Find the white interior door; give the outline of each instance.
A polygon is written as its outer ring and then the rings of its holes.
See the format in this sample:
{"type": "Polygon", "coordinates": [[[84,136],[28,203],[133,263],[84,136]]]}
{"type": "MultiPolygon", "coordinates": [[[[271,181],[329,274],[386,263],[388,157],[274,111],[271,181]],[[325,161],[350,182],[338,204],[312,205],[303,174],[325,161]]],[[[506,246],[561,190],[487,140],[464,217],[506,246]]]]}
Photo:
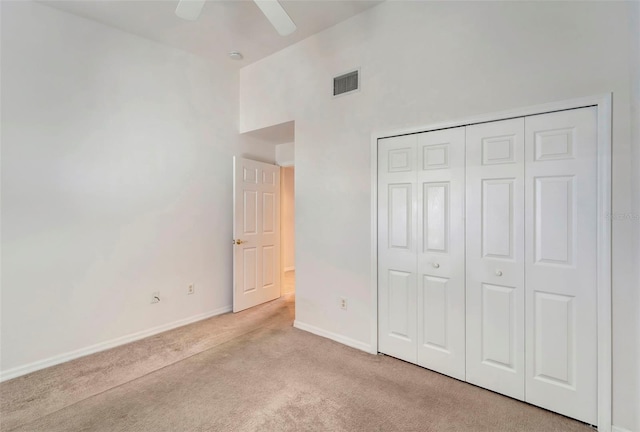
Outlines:
{"type": "Polygon", "coordinates": [[[466,377],[469,382],[521,400],[525,396],[524,353],[524,130],[524,118],[468,126],[466,132],[466,314],[466,377]]]}
{"type": "Polygon", "coordinates": [[[416,135],[405,136],[382,139],[378,141],[378,281],[379,351],[413,363],[417,362],[416,287],[416,223],[417,219],[416,176],[416,135]]]}
{"type": "Polygon", "coordinates": [[[597,265],[597,130],[597,109],[593,107],[532,116],[525,118],[526,182],[526,369],[526,401],[591,424],[597,424],[597,265]]]}
{"type": "Polygon", "coordinates": [[[417,271],[417,364],[458,379],[465,380],[465,243],[464,230],[465,148],[465,127],[417,134],[417,201],[417,271]]]}
{"type": "Polygon", "coordinates": [[[233,185],[234,207],[233,225],[234,243],[233,264],[234,268],[233,311],[237,312],[280,297],[280,203],[279,199],[280,185],[280,171],[278,166],[241,158],[234,157],[234,181],[233,185]]]}

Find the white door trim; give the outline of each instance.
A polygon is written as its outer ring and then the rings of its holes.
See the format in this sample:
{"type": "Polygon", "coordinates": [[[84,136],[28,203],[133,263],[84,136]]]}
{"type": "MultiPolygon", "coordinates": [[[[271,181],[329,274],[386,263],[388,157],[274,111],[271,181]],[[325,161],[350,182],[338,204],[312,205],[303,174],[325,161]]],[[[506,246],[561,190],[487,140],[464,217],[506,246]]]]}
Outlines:
{"type": "Polygon", "coordinates": [[[398,130],[374,131],[371,136],[370,166],[371,174],[371,297],[370,314],[371,318],[370,353],[378,354],[378,331],[377,234],[377,189],[378,139],[399,135],[403,135],[506,119],[590,106],[597,106],[598,114],[597,126],[598,130],[597,193],[597,205],[599,216],[597,226],[597,283],[598,303],[597,310],[598,332],[597,336],[598,350],[598,431],[611,432],[612,428],[612,350],[611,346],[612,332],[611,269],[611,169],[612,155],[611,140],[612,92],[600,95],[579,98],[471,117],[465,119],[398,130]]]}

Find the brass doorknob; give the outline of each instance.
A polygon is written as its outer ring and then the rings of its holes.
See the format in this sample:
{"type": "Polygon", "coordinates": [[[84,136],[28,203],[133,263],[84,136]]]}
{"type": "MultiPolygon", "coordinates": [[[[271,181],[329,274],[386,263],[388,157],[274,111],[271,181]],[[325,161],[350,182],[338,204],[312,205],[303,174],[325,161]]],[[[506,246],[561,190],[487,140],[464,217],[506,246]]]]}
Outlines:
{"type": "Polygon", "coordinates": [[[239,245],[245,243],[245,241],[238,239],[236,240],[234,240],[234,244],[239,245]]]}

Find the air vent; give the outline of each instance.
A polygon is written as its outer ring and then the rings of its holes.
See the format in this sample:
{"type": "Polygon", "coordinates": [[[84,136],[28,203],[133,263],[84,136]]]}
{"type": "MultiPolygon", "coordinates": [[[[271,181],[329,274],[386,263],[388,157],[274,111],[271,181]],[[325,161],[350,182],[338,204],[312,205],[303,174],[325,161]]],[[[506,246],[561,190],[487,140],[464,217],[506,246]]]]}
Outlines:
{"type": "Polygon", "coordinates": [[[359,72],[360,71],[357,70],[344,74],[334,78],[333,89],[333,95],[336,96],[355,91],[359,89],[359,72]]]}

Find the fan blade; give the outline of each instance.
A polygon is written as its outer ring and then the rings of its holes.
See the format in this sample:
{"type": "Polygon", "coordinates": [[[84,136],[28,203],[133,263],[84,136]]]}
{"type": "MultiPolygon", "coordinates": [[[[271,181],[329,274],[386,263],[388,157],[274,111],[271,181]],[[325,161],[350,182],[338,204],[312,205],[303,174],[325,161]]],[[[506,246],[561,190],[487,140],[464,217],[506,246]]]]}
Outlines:
{"type": "Polygon", "coordinates": [[[296,26],[287,13],[279,3],[277,0],[253,0],[281,36],[285,36],[290,34],[296,30],[296,26]]]}
{"type": "Polygon", "coordinates": [[[196,20],[199,16],[206,0],[180,0],[177,7],[175,12],[177,16],[183,19],[188,20],[196,20]]]}

